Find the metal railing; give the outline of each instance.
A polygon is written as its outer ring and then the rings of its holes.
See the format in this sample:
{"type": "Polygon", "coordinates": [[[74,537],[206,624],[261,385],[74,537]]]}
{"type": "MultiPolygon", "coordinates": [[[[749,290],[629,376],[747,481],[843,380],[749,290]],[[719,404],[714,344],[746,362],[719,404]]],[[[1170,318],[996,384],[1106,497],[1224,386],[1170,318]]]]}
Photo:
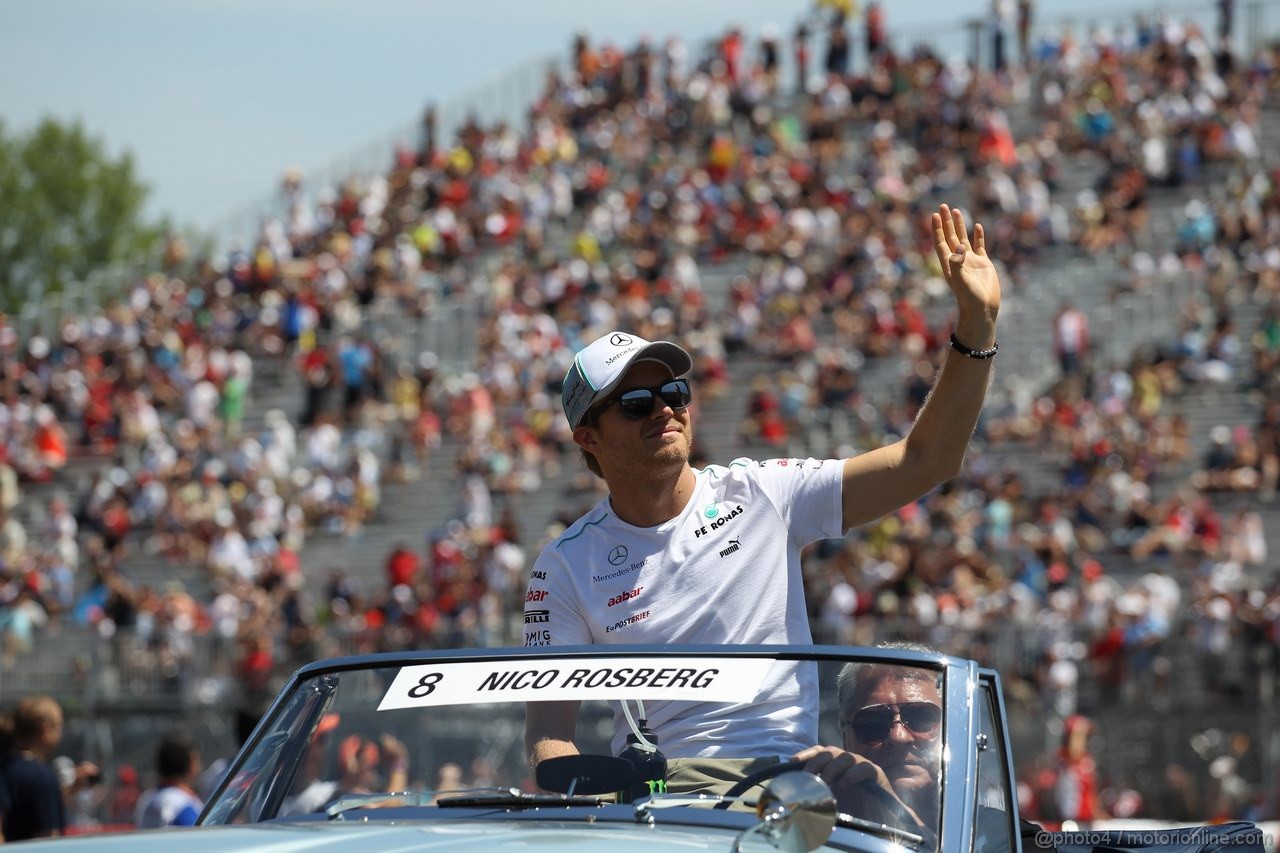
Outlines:
{"type": "Polygon", "coordinates": [[[361,320],[361,331],[367,337],[378,342],[381,349],[393,363],[413,364],[420,354],[429,351],[436,355],[446,372],[462,371],[474,365],[476,352],[476,334],[490,310],[485,294],[467,293],[430,299],[429,304],[418,313],[408,313],[397,299],[383,299],[374,302],[364,311],[361,320]]]}
{"type": "MultiPolygon", "coordinates": [[[[1219,4],[1203,2],[1177,3],[1147,2],[1105,6],[1088,6],[1053,15],[1033,14],[1028,41],[1033,54],[1041,40],[1055,40],[1069,33],[1078,43],[1096,30],[1106,30],[1115,35],[1131,35],[1138,24],[1169,20],[1193,24],[1216,41],[1219,19],[1219,4]]],[[[943,24],[929,23],[892,24],[893,17],[901,13],[896,4],[882,3],[891,18],[886,37],[890,48],[898,55],[908,54],[917,47],[926,47],[945,61],[958,58],[985,69],[992,68],[995,48],[995,27],[990,15],[961,19],[943,24]]],[[[1228,39],[1234,50],[1252,53],[1264,45],[1280,26],[1280,0],[1251,0],[1237,5],[1228,39]]],[[[849,21],[852,68],[866,68],[867,59],[861,20],[849,21]]],[[[819,25],[813,29],[810,69],[821,68],[826,46],[826,29],[819,25]]],[[[1014,65],[1020,61],[1016,21],[1009,21],[1004,33],[1004,50],[1007,61],[1014,65]]],[[[795,86],[795,77],[789,76],[791,86],[795,86]]]]}
{"type": "MultiPolygon", "coordinates": [[[[437,145],[449,146],[457,131],[472,117],[483,124],[503,122],[524,130],[529,108],[544,90],[548,73],[564,71],[566,52],[535,57],[505,68],[488,79],[441,103],[436,109],[437,145]]],[[[324,190],[335,190],[350,179],[360,182],[389,173],[397,146],[406,146],[417,152],[424,143],[425,124],[418,122],[403,125],[381,134],[357,149],[302,177],[303,189],[311,195],[324,190]]],[[[220,249],[252,239],[265,220],[284,218],[288,211],[287,199],[278,191],[251,202],[213,225],[212,231],[220,249]]]]}
{"type": "Polygon", "coordinates": [[[41,285],[22,302],[11,317],[20,339],[25,341],[35,334],[50,336],[56,335],[66,318],[73,316],[85,316],[103,307],[123,295],[132,284],[147,276],[163,269],[161,259],[162,247],[157,245],[156,249],[146,255],[136,254],[127,261],[116,263],[92,272],[83,280],[73,280],[66,283],[61,291],[46,293],[41,285]]]}
{"type": "Polygon", "coordinates": [[[1052,320],[1061,305],[1069,302],[1088,316],[1093,352],[1101,364],[1122,364],[1136,350],[1157,342],[1168,342],[1177,331],[1179,313],[1190,301],[1208,301],[1205,272],[1187,269],[1176,273],[1163,272],[1139,278],[1122,269],[1111,271],[1111,278],[1099,280],[1099,271],[1089,259],[1082,257],[1077,264],[1045,272],[1035,285],[1009,295],[1004,311],[1001,352],[1014,356],[1001,366],[1000,381],[992,388],[989,397],[997,406],[1004,401],[1009,389],[1020,385],[1034,389],[1043,388],[1060,375],[1052,347],[1052,320]]]}

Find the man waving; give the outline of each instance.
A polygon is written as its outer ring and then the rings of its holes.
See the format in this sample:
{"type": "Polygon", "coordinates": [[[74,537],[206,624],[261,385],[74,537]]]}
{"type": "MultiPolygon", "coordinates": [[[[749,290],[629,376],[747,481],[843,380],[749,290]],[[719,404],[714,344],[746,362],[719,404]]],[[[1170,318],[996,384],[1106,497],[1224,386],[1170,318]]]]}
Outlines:
{"type": "MultiPolygon", "coordinates": [[[[563,386],[564,411],[590,469],[607,482],[611,494],[544,549],[532,571],[524,612],[526,645],[685,643],[714,644],[810,644],[800,565],[801,548],[893,512],[958,474],[989,385],[1001,288],[979,224],[970,240],[962,214],[944,205],[931,218],[936,253],[959,310],[951,349],[933,391],[908,436],[892,444],[845,460],[736,460],[726,467],[691,468],[691,358],[675,343],[646,341],[624,332],[607,333],[578,353],[563,386]]],[[[810,668],[775,665],[755,702],[732,708],[681,702],[646,702],[649,721],[669,757],[786,757],[817,742],[816,673],[810,668]]],[[[574,701],[530,704],[525,740],[532,763],[577,751],[573,741],[578,705],[574,701]]]]}

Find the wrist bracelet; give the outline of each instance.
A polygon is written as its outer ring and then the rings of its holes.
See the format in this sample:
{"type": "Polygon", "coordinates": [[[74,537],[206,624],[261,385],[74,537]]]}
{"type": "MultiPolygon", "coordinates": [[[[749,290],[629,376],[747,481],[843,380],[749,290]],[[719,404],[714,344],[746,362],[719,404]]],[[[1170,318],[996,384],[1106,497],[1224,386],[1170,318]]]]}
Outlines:
{"type": "Polygon", "coordinates": [[[994,342],[992,348],[985,350],[974,350],[960,343],[953,332],[950,337],[950,343],[952,348],[963,355],[974,359],[985,360],[993,358],[996,354],[998,350],[998,342],[994,342]]]}

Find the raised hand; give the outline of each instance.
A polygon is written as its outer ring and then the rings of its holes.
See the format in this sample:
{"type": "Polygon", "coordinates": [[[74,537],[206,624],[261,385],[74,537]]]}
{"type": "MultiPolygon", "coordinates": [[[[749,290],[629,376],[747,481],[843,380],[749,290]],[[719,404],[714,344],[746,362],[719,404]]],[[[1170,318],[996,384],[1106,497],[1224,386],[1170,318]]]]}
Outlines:
{"type": "MultiPolygon", "coordinates": [[[[998,274],[986,251],[984,230],[981,224],[975,224],[971,243],[962,212],[941,204],[938,212],[930,216],[936,252],[945,278],[956,298],[962,321],[984,319],[994,323],[1001,301],[1001,290],[998,274]]],[[[981,346],[980,341],[969,346],[981,346]]]]}

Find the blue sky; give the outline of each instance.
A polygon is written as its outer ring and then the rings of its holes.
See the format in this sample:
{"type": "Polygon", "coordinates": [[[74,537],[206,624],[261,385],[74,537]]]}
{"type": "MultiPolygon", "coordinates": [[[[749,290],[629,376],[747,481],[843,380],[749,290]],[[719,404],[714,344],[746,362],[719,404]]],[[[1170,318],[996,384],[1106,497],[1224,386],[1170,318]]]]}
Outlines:
{"type": "MultiPolygon", "coordinates": [[[[383,156],[399,132],[412,128],[427,101],[447,101],[535,58],[566,50],[572,33],[580,29],[628,45],[644,33],[660,38],[675,32],[690,40],[718,32],[733,21],[752,34],[772,20],[787,32],[809,4],[808,0],[636,0],[618,3],[581,0],[473,0],[411,3],[400,0],[109,0],[28,0],[7,3],[0,33],[0,116],[10,131],[28,128],[46,114],[65,120],[78,118],[114,152],[133,150],[141,175],[151,185],[150,213],[169,213],[181,223],[211,228],[235,219],[272,192],[284,170],[292,165],[313,176],[357,156],[383,156]]],[[[987,8],[986,1],[886,0],[890,25],[937,26],[939,32],[958,31],[957,21],[987,8]]],[[[1070,0],[1039,0],[1038,7],[1045,16],[1073,8],[1070,0]]]]}

